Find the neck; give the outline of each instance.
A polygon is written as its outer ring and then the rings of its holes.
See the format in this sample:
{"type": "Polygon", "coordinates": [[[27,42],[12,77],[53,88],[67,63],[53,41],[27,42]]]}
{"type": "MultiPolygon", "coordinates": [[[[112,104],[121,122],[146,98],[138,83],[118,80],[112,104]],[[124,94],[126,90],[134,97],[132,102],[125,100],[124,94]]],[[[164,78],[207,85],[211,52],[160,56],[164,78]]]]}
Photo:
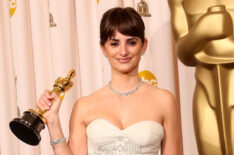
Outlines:
{"type": "Polygon", "coordinates": [[[111,87],[115,90],[119,92],[126,92],[130,91],[135,88],[139,84],[140,80],[139,76],[138,75],[138,69],[135,70],[129,73],[124,74],[116,71],[112,71],[112,75],[110,85],[111,83],[111,87]]]}

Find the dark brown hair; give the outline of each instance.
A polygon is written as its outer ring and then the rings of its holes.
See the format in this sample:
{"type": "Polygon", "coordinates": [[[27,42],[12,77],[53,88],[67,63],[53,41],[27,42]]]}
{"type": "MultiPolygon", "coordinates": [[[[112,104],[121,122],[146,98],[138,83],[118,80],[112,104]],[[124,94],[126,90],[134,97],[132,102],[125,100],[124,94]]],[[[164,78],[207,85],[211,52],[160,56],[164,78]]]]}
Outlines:
{"type": "Polygon", "coordinates": [[[125,35],[139,37],[143,43],[144,41],[144,32],[145,28],[144,23],[140,15],[134,9],[130,7],[125,8],[115,7],[117,8],[113,8],[104,13],[104,14],[101,21],[100,28],[100,44],[103,45],[105,44],[107,40],[114,36],[116,30],[120,32],[121,34],[125,35]]]}

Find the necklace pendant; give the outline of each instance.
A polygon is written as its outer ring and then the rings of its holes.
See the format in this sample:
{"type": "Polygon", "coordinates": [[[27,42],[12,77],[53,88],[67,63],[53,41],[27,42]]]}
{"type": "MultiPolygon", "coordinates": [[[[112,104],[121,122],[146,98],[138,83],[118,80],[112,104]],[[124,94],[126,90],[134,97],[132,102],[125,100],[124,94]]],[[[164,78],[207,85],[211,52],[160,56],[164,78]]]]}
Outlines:
{"type": "Polygon", "coordinates": [[[127,94],[125,93],[121,93],[121,96],[127,96],[127,94]]]}

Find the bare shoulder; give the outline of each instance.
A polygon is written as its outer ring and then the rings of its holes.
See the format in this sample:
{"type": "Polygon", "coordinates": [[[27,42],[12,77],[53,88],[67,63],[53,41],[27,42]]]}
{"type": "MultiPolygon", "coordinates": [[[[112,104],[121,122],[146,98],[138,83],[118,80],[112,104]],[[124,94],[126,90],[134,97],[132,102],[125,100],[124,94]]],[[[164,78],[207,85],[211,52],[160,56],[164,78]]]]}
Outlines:
{"type": "Polygon", "coordinates": [[[103,90],[105,88],[101,88],[88,96],[84,96],[78,99],[74,105],[72,115],[72,117],[79,117],[80,121],[83,121],[81,122],[86,123],[86,119],[95,109],[97,105],[98,107],[98,102],[102,97],[104,95],[103,90]]]}
{"type": "Polygon", "coordinates": [[[162,109],[162,110],[166,111],[171,110],[175,108],[176,108],[176,101],[175,97],[170,91],[163,89],[159,88],[146,84],[145,87],[146,93],[147,91],[148,98],[151,98],[154,102],[154,103],[159,105],[162,109]]]}
{"type": "Polygon", "coordinates": [[[150,96],[151,94],[153,98],[158,98],[156,99],[163,100],[165,102],[169,102],[175,100],[175,98],[173,94],[169,91],[164,89],[158,88],[148,84],[145,84],[145,89],[150,96]]]}
{"type": "Polygon", "coordinates": [[[87,123],[87,119],[93,112],[92,113],[94,104],[96,103],[94,98],[96,98],[94,96],[90,95],[91,96],[87,96],[79,98],[74,105],[72,113],[70,118],[69,137],[69,145],[71,149],[72,147],[73,152],[80,152],[77,154],[87,154],[87,140],[86,133],[87,123]]]}
{"type": "Polygon", "coordinates": [[[97,104],[95,103],[102,98],[105,94],[105,87],[104,87],[100,89],[99,89],[91,94],[87,96],[84,96],[78,99],[76,103],[77,105],[78,106],[82,108],[82,109],[85,108],[85,109],[93,106],[93,104],[97,104]]]}

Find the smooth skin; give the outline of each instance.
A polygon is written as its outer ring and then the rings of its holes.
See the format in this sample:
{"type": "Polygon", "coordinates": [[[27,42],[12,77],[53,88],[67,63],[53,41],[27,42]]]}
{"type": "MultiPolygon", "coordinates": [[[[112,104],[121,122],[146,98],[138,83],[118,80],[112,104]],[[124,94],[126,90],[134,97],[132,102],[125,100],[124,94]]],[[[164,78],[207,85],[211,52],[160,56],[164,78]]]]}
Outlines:
{"type": "MultiPolygon", "coordinates": [[[[70,134],[68,143],[64,143],[58,144],[53,147],[55,155],[87,155],[88,153],[86,132],[86,128],[90,122],[99,118],[107,120],[115,126],[122,130],[127,128],[135,123],[147,120],[154,121],[161,124],[164,129],[164,137],[162,143],[162,149],[161,151],[162,155],[181,155],[181,130],[179,118],[179,111],[174,97],[170,92],[152,86],[143,82],[140,88],[132,94],[127,96],[121,96],[114,93],[106,86],[100,89],[89,96],[80,98],[75,104],[71,115],[70,124],[70,134]]],[[[139,37],[126,36],[116,31],[114,36],[111,38],[101,47],[104,55],[106,55],[111,66],[112,71],[111,84],[112,88],[120,92],[127,92],[135,88],[138,84],[140,80],[138,76],[138,67],[141,56],[147,47],[147,39],[143,43],[139,37]]],[[[64,137],[61,127],[58,113],[61,102],[58,96],[55,94],[50,95],[48,90],[46,90],[37,103],[37,107],[48,111],[44,114],[50,134],[51,140],[60,139],[64,137]],[[54,98],[55,100],[53,104],[51,102],[54,98]]]]}

